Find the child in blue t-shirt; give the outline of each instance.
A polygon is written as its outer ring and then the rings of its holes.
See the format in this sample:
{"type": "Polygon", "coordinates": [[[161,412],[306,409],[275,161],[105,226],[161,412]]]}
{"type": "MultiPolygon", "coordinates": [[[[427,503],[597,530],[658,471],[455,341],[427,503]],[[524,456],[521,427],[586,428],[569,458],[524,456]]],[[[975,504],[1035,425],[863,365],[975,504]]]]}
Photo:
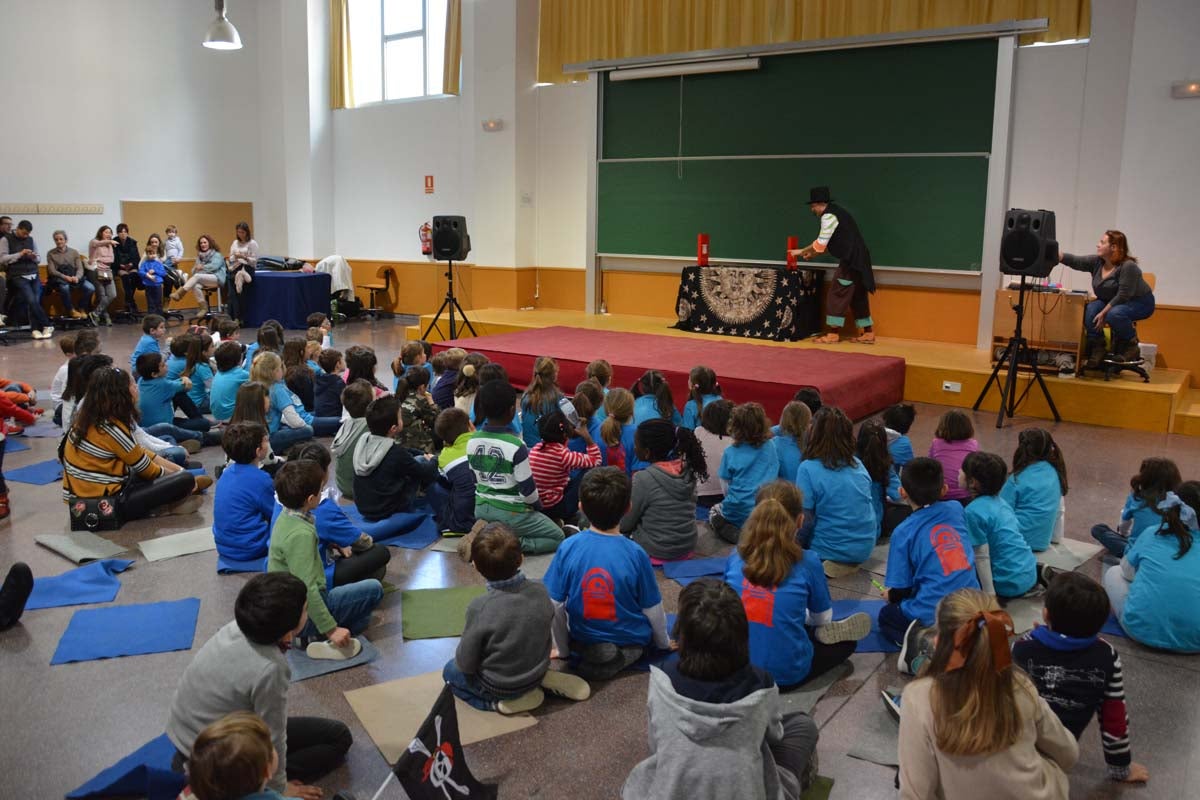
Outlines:
{"type": "Polygon", "coordinates": [[[209,394],[210,411],[215,419],[220,422],[227,422],[232,416],[236,401],[237,392],[241,385],[250,379],[249,372],[241,367],[243,356],[242,345],[233,341],[224,341],[216,348],[214,356],[218,372],[213,376],[209,394]]]}
{"type": "Polygon", "coordinates": [[[786,405],[781,414],[779,424],[771,428],[779,462],[778,478],[794,483],[800,464],[803,460],[803,448],[806,441],[812,418],[812,411],[803,402],[793,400],[786,405]]]}
{"type": "Polygon", "coordinates": [[[210,413],[210,388],[214,378],[212,363],[214,348],[212,336],[205,334],[196,334],[189,337],[188,350],[184,372],[191,380],[192,385],[187,394],[201,414],[210,413]]]}
{"type": "Polygon", "coordinates": [[[847,660],[871,628],[870,616],[860,613],[834,623],[828,583],[820,560],[813,551],[804,549],[796,542],[795,531],[802,517],[802,496],[795,484],[777,479],[757,492],[758,503],[745,524],[740,543],[727,561],[724,580],[741,598],[749,624],[751,663],[770,673],[783,691],[806,682],[847,660]]]}
{"type": "Polygon", "coordinates": [[[893,468],[892,457],[887,445],[887,436],[885,428],[881,423],[869,419],[860,426],[856,442],[856,454],[871,478],[872,507],[875,515],[877,539],[890,536],[895,527],[912,512],[901,499],[899,475],[893,468]]]}
{"type": "Polygon", "coordinates": [[[1063,499],[1068,491],[1065,461],[1059,448],[1048,431],[1040,428],[1032,428],[1021,432],[1013,458],[1012,472],[999,495],[1013,508],[1017,517],[1021,533],[1035,553],[1045,551],[1052,542],[1061,538],[1060,516],[1063,510],[1063,499]]]}
{"type": "Polygon", "coordinates": [[[1143,459],[1138,473],[1130,481],[1132,491],[1128,496],[1121,513],[1121,522],[1117,531],[1104,524],[1094,525],[1090,534],[1112,554],[1119,557],[1146,531],[1156,532],[1162,526],[1162,518],[1157,509],[1157,505],[1165,497],[1167,492],[1175,491],[1183,480],[1176,464],[1169,459],[1158,457],[1143,459]]]}
{"type": "Polygon", "coordinates": [[[136,372],[137,358],[146,353],[162,353],[161,341],[166,333],[165,319],[160,314],[148,314],[142,318],[143,334],[135,345],[130,357],[130,370],[136,372]]]}
{"type": "Polygon", "coordinates": [[[733,443],[724,451],[718,474],[725,487],[725,498],[711,508],[709,522],[717,536],[732,544],[738,543],[741,528],[755,505],[755,494],[761,486],[777,478],[779,470],[778,457],[763,406],[754,402],[737,405],[730,415],[729,430],[733,443]]]}
{"type": "Polygon", "coordinates": [[[824,405],[813,417],[804,458],[794,479],[804,496],[805,521],[800,533],[800,543],[815,552],[821,560],[846,565],[859,565],[868,558],[878,539],[870,475],[855,455],[852,423],[839,408],[824,405]]]}
{"type": "Polygon", "coordinates": [[[283,380],[283,367],[280,357],[269,351],[263,351],[255,358],[250,371],[251,379],[268,388],[268,408],[266,417],[272,450],[277,453],[286,453],[294,444],[312,439],[313,429],[309,422],[312,418],[296,395],[288,390],[283,380]]]}
{"type": "Polygon", "coordinates": [[[906,464],[913,459],[914,453],[908,433],[915,419],[916,413],[914,406],[909,403],[898,403],[885,410],[882,417],[882,421],[885,426],[888,439],[888,448],[893,460],[893,469],[898,476],[906,464]]]}
{"type": "Polygon", "coordinates": [[[938,603],[947,595],[962,588],[979,588],[974,566],[973,553],[967,542],[963,505],[955,501],[944,501],[945,485],[941,464],[935,459],[919,457],[909,462],[901,474],[902,494],[913,509],[913,514],[896,528],[891,537],[883,594],[888,603],[881,608],[878,617],[880,634],[902,646],[899,662],[900,672],[911,672],[911,660],[917,656],[919,643],[925,639],[925,629],[934,625],[938,603]]]}
{"type": "Polygon", "coordinates": [[[218,553],[226,558],[239,561],[248,561],[265,557],[268,551],[272,517],[275,505],[272,477],[258,466],[270,451],[267,429],[262,424],[251,422],[239,422],[228,426],[223,432],[222,447],[230,460],[218,479],[214,497],[213,534],[218,553]]]}
{"type": "Polygon", "coordinates": [[[167,367],[166,376],[171,379],[177,379],[182,375],[187,366],[187,356],[192,336],[186,333],[169,340],[166,363],[167,367]]]}
{"type": "Polygon", "coordinates": [[[197,440],[204,444],[216,444],[215,434],[208,434],[211,424],[202,417],[195,419],[175,419],[173,401],[176,395],[190,388],[190,380],[186,377],[174,380],[166,378],[166,366],[160,353],[145,353],[138,357],[136,373],[139,377],[137,384],[141,427],[152,436],[163,438],[168,437],[175,443],[187,440],[197,440]]]}
{"type": "MultiPolygon", "coordinates": [[[[634,407],[633,424],[635,428],[647,419],[658,418],[666,419],[676,425],[682,424],[682,417],[674,405],[673,397],[670,387],[662,373],[656,370],[647,370],[634,386],[632,390],[635,398],[634,407]]],[[[643,469],[648,465],[644,462],[633,469],[643,469]]]]}
{"type": "Polygon", "coordinates": [[[1196,518],[1200,507],[1200,481],[1187,481],[1179,485],[1176,492],[1169,492],[1157,508],[1163,515],[1163,526],[1155,532],[1145,532],[1130,546],[1120,564],[1109,568],[1102,577],[1113,611],[1126,633],[1133,639],[1147,646],[1183,653],[1200,653],[1200,619],[1195,612],[1196,598],[1200,596],[1200,526],[1196,518]]]}
{"type": "Polygon", "coordinates": [[[974,551],[976,569],[982,591],[1003,598],[1019,597],[1032,589],[1037,583],[1037,563],[1032,551],[1021,534],[1015,512],[998,495],[1004,483],[1007,469],[1002,457],[992,453],[976,452],[967,455],[963,462],[959,485],[967,489],[974,499],[966,506],[965,519],[968,535],[974,551]]]}
{"type": "Polygon", "coordinates": [[[689,386],[690,398],[685,404],[681,422],[682,426],[693,430],[699,426],[701,416],[704,406],[713,401],[722,399],[723,393],[714,370],[705,366],[696,366],[689,372],[689,386]]]}
{"type": "Polygon", "coordinates": [[[559,547],[543,581],[556,608],[552,634],[554,649],[551,657],[564,658],[573,650],[582,656],[577,673],[586,680],[606,680],[638,661],[650,646],[665,650],[670,647],[664,608],[649,557],[641,547],[620,533],[620,521],[630,503],[631,487],[629,477],[616,467],[600,467],[589,470],[581,481],[579,502],[592,527],[565,540],[559,547]]]}

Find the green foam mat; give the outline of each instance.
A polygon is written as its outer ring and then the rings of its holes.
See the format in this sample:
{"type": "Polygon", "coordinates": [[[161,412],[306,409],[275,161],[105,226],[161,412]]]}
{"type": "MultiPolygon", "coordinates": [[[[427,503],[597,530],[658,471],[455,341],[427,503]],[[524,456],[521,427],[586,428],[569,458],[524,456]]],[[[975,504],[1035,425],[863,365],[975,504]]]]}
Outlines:
{"type": "Polygon", "coordinates": [[[461,636],[465,625],[466,608],[473,599],[485,593],[486,589],[483,585],[440,589],[405,590],[401,592],[402,627],[404,639],[423,639],[461,636]]]}

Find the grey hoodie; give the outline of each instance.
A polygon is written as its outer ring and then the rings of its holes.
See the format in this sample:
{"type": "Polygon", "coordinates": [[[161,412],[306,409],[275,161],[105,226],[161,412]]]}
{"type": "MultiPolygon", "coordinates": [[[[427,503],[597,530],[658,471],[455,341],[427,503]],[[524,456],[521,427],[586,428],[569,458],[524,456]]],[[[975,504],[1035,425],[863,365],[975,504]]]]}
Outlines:
{"type": "Polygon", "coordinates": [[[336,486],[346,498],[353,500],[353,479],[354,475],[353,462],[353,455],[358,441],[367,431],[367,426],[365,418],[350,418],[343,422],[334,438],[331,449],[334,460],[336,486]]]}
{"type": "Polygon", "coordinates": [[[691,469],[685,467],[680,474],[674,474],[654,463],[646,469],[635,473],[632,482],[631,505],[620,524],[620,529],[645,549],[651,557],[666,560],[684,557],[694,549],[697,537],[696,513],[696,478],[691,469]]]}
{"type": "Polygon", "coordinates": [[[359,438],[354,450],[353,459],[354,473],[359,476],[369,476],[380,465],[396,443],[391,437],[376,435],[368,432],[365,436],[359,438]]]}
{"type": "Polygon", "coordinates": [[[791,783],[786,792],[767,743],[779,742],[783,736],[782,706],[776,686],[753,692],[737,702],[716,704],[701,702],[676,693],[668,676],[656,667],[651,667],[648,698],[650,756],[635,766],[623,786],[622,797],[626,800],[643,800],[647,798],[686,798],[690,800],[785,800],[793,795],[791,783]]]}

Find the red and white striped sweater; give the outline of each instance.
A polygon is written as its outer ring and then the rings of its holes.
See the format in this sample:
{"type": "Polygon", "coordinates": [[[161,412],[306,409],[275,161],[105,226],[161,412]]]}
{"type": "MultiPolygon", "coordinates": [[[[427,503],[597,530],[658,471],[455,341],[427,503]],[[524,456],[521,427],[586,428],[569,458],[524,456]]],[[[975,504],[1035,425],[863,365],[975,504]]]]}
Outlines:
{"type": "Polygon", "coordinates": [[[563,499],[564,491],[569,481],[571,470],[601,466],[600,450],[595,443],[588,444],[586,453],[571,451],[565,443],[549,443],[544,441],[535,445],[530,451],[529,460],[542,508],[548,509],[558,504],[563,499]]]}

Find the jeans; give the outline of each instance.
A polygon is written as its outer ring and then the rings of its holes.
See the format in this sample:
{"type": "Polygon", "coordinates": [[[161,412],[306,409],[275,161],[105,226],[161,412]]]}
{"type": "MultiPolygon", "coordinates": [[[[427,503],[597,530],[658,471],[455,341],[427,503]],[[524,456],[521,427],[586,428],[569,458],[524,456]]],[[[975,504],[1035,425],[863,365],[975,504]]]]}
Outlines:
{"type": "Polygon", "coordinates": [[[482,502],[477,502],[475,508],[476,519],[506,523],[513,529],[520,542],[522,552],[526,554],[538,554],[554,552],[565,537],[562,531],[548,516],[531,509],[524,512],[515,512],[503,510],[482,502]]]}
{"type": "Polygon", "coordinates": [[[377,579],[381,571],[385,571],[391,555],[390,551],[385,545],[375,544],[367,551],[355,554],[349,558],[340,559],[335,563],[333,575],[333,586],[337,587],[354,583],[369,579],[377,579]]]}
{"type": "Polygon", "coordinates": [[[493,692],[484,686],[477,675],[466,675],[458,668],[453,657],[446,664],[443,670],[443,679],[450,687],[453,694],[474,708],[485,711],[494,711],[498,701],[519,697],[526,692],[500,695],[493,692]]]}
{"type": "Polygon", "coordinates": [[[340,427],[341,423],[340,417],[314,417],[311,423],[311,427],[314,435],[318,437],[331,437],[335,435],[340,427]]]}
{"type": "Polygon", "coordinates": [[[12,279],[11,283],[20,302],[26,306],[28,315],[28,322],[31,328],[36,331],[50,327],[50,322],[40,303],[39,282],[35,279],[29,279],[22,277],[12,279]]]}
{"type": "Polygon", "coordinates": [[[886,603],[880,610],[878,616],[878,626],[881,634],[889,640],[899,644],[903,643],[908,628],[914,620],[903,612],[898,603],[886,603]]]}
{"type": "Polygon", "coordinates": [[[182,446],[171,446],[155,454],[181,467],[186,467],[188,460],[188,453],[182,446]]]}
{"type": "Polygon", "coordinates": [[[139,274],[135,270],[130,272],[119,273],[120,280],[124,291],[124,306],[126,311],[135,314],[140,313],[136,303],[135,293],[141,286],[141,279],[139,274]]]}
{"type": "MultiPolygon", "coordinates": [[[[1130,341],[1137,335],[1132,322],[1149,318],[1155,311],[1155,299],[1152,293],[1135,298],[1131,298],[1124,303],[1113,307],[1106,316],[1106,322],[1111,328],[1115,341],[1130,341]]],[[[1085,329],[1089,338],[1096,339],[1103,338],[1103,331],[1095,328],[1093,318],[1108,304],[1104,301],[1096,299],[1086,305],[1084,320],[1085,329]]]]}
{"type": "Polygon", "coordinates": [[[179,472],[163,475],[154,480],[145,480],[137,478],[120,494],[121,514],[125,520],[134,520],[146,517],[161,507],[179,502],[192,493],[195,487],[195,475],[184,470],[179,472]]]}
{"type": "MultiPolygon", "coordinates": [[[[357,635],[366,629],[370,621],[371,612],[378,606],[383,596],[383,590],[381,582],[372,578],[337,587],[322,593],[329,611],[339,626],[348,629],[352,635],[357,635]]],[[[312,638],[321,634],[310,619],[302,635],[312,638]]]]}
{"type": "Polygon", "coordinates": [[[162,315],[163,311],[162,301],[163,297],[163,289],[161,284],[146,284],[143,287],[147,300],[147,307],[148,313],[152,313],[162,315]]]}
{"type": "Polygon", "coordinates": [[[1098,524],[1091,529],[1091,534],[1094,539],[1104,546],[1108,553],[1122,558],[1129,545],[1129,539],[1106,525],[1098,524]]]}
{"type": "Polygon", "coordinates": [[[277,431],[270,434],[269,439],[272,451],[276,453],[285,453],[295,444],[313,439],[313,429],[307,425],[300,428],[290,428],[282,425],[277,431]]]}
{"type": "Polygon", "coordinates": [[[203,437],[204,431],[199,431],[165,422],[147,426],[143,429],[152,436],[163,438],[168,437],[176,442],[187,440],[203,441],[203,437]]]}
{"type": "Polygon", "coordinates": [[[95,291],[93,284],[84,277],[76,284],[72,284],[60,279],[52,279],[48,282],[47,289],[56,292],[60,295],[65,313],[69,315],[73,312],[74,308],[71,297],[71,289],[77,287],[81,290],[79,308],[86,312],[90,306],[92,297],[95,291]]]}
{"type": "MultiPolygon", "coordinates": [[[[287,779],[308,783],[316,781],[340,765],[353,742],[352,736],[347,726],[340,721],[316,717],[288,717],[286,723],[287,751],[284,755],[287,779]]],[[[176,750],[171,766],[173,771],[183,773],[187,760],[186,755],[176,750]]]]}
{"type": "Polygon", "coordinates": [[[1123,612],[1127,597],[1132,583],[1125,578],[1120,565],[1115,565],[1107,569],[1102,576],[1102,582],[1108,596],[1114,616],[1123,624],[1123,612]]]}

